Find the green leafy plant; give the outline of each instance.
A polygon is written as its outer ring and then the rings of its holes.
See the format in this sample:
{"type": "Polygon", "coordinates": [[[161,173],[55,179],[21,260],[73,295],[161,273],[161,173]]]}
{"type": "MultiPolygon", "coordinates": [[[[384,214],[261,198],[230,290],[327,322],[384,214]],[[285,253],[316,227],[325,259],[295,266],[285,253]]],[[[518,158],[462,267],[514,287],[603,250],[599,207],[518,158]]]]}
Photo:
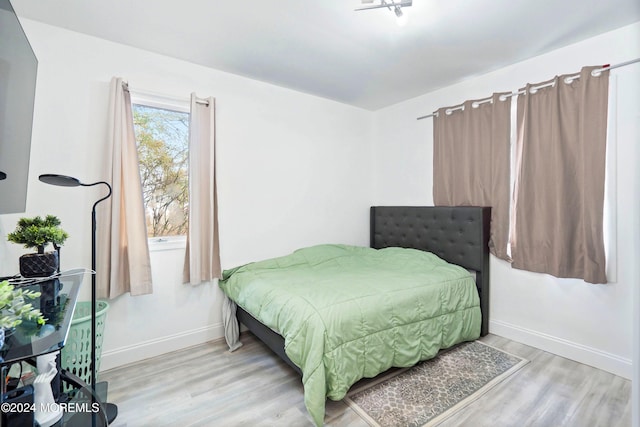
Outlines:
{"type": "Polygon", "coordinates": [[[43,220],[39,215],[33,218],[21,218],[18,222],[16,229],[7,236],[8,240],[14,243],[23,244],[25,248],[36,248],[40,254],[44,253],[45,248],[50,242],[57,249],[63,244],[68,237],[68,233],[60,228],[61,221],[55,216],[51,215],[47,215],[43,220]]]}
{"type": "Polygon", "coordinates": [[[39,325],[45,324],[45,320],[39,309],[34,308],[32,304],[26,302],[27,299],[38,298],[41,294],[37,292],[21,289],[17,289],[7,281],[2,281],[0,284],[0,328],[5,328],[9,329],[21,324],[24,320],[33,321],[39,325]]]}

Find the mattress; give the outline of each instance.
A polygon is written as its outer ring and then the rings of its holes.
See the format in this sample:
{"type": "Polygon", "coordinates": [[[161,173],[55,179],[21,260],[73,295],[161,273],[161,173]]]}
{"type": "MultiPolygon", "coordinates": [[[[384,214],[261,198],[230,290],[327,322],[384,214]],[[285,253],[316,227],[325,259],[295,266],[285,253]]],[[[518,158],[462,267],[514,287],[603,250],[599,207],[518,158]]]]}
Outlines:
{"type": "Polygon", "coordinates": [[[395,248],[376,249],[344,245],[319,245],[298,250],[286,256],[248,264],[224,271],[220,286],[227,296],[251,315],[284,338],[286,355],[302,370],[306,406],[316,425],[323,425],[326,398],[341,400],[354,383],[362,378],[375,376],[391,367],[406,367],[435,356],[439,350],[466,341],[477,339],[480,335],[481,319],[479,300],[473,276],[464,268],[447,263],[433,254],[413,249],[395,248]]]}

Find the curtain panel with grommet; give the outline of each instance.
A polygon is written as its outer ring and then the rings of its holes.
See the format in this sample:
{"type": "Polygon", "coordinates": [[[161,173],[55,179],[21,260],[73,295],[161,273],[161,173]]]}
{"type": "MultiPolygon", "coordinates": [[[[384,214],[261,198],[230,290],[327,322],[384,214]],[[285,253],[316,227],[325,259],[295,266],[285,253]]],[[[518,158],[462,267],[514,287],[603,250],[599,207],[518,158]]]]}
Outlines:
{"type": "Polygon", "coordinates": [[[106,168],[106,180],[112,184],[113,196],[108,199],[99,213],[96,284],[98,298],[114,298],[128,291],[133,296],[152,293],[152,281],[147,232],[142,193],[130,95],[127,84],[120,77],[111,79],[110,92],[107,151],[103,161],[106,168]]]}
{"type": "Polygon", "coordinates": [[[191,98],[190,130],[189,139],[189,214],[186,251],[183,275],[183,282],[193,285],[211,281],[216,278],[221,278],[221,269],[219,247],[217,203],[215,132],[215,99],[211,97],[204,99],[197,98],[193,92],[191,98]]]}
{"type": "Polygon", "coordinates": [[[580,278],[591,283],[607,283],[603,236],[603,217],[609,71],[605,69],[593,76],[592,71],[602,69],[599,67],[583,67],[579,75],[563,75],[539,84],[528,84],[523,95],[518,96],[516,164],[511,240],[512,267],[520,269],[551,274],[557,277],[580,278]]]}
{"type": "Polygon", "coordinates": [[[502,259],[508,259],[507,250],[509,228],[510,190],[510,117],[511,105],[509,93],[495,93],[491,98],[480,100],[470,100],[461,105],[441,108],[434,115],[434,156],[433,179],[433,198],[435,206],[448,206],[467,205],[492,206],[490,247],[491,253],[502,259]]]}

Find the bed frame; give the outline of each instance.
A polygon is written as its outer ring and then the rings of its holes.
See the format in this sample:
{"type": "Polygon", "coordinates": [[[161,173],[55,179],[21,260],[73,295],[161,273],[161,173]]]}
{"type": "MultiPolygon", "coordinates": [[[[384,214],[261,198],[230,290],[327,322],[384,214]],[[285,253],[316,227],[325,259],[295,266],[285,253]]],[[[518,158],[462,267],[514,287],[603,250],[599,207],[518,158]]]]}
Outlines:
{"type": "MultiPolygon", "coordinates": [[[[399,206],[378,206],[370,208],[370,247],[377,249],[388,247],[397,247],[412,248],[432,252],[448,262],[459,265],[476,272],[476,284],[480,298],[480,304],[482,315],[481,336],[488,334],[489,316],[489,240],[491,211],[489,207],[421,207],[399,206]]],[[[301,370],[290,360],[284,351],[284,338],[261,323],[240,307],[237,307],[237,319],[296,371],[302,374],[301,370]]]]}

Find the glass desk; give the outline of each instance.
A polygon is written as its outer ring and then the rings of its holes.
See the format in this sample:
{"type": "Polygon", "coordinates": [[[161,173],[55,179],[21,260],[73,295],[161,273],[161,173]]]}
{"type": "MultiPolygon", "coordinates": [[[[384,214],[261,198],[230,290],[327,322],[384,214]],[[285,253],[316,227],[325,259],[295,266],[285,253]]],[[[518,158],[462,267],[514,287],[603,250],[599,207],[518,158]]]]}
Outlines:
{"type": "MultiPolygon", "coordinates": [[[[45,319],[45,325],[38,325],[32,321],[24,321],[16,327],[5,332],[4,342],[0,348],[0,367],[1,371],[0,380],[0,403],[6,404],[16,400],[17,392],[25,394],[27,399],[21,403],[33,402],[33,391],[26,387],[7,392],[7,374],[11,365],[15,363],[24,361],[35,366],[37,357],[58,351],[64,347],[71,324],[79,291],[84,277],[88,272],[83,269],[64,271],[56,279],[42,280],[35,278],[29,282],[25,279],[9,280],[15,287],[40,292],[40,297],[25,301],[40,309],[45,319]]],[[[27,414],[25,410],[20,414],[3,412],[1,423],[4,427],[30,424],[34,414],[27,414]]],[[[51,383],[52,389],[56,403],[67,397],[61,395],[60,380],[65,379],[65,372],[60,368],[58,362],[58,374],[51,383]]],[[[13,406],[24,408],[18,404],[13,406]]]]}
{"type": "MultiPolygon", "coordinates": [[[[60,350],[64,346],[72,319],[79,290],[86,270],[71,270],[62,273],[60,278],[45,281],[25,286],[14,286],[33,291],[41,292],[41,297],[27,301],[35,307],[40,309],[46,319],[45,325],[39,326],[33,322],[25,321],[12,330],[5,332],[4,343],[0,349],[0,365],[3,367],[26,359],[60,350]]],[[[2,383],[3,392],[6,384],[2,383]]]]}

